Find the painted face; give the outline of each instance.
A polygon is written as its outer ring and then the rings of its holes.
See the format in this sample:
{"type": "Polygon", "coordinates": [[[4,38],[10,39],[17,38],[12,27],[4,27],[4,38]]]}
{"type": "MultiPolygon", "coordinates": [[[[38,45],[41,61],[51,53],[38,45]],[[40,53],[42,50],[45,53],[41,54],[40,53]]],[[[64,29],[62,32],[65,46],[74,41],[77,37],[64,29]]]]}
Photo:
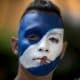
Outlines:
{"type": "Polygon", "coordinates": [[[62,50],[63,44],[63,34],[64,32],[62,20],[55,14],[53,14],[42,12],[28,12],[23,18],[20,24],[18,36],[19,40],[18,43],[19,57],[20,65],[21,63],[23,67],[32,74],[34,75],[38,75],[41,76],[49,74],[52,70],[54,70],[59,63],[60,61],[60,54],[62,50]]]}

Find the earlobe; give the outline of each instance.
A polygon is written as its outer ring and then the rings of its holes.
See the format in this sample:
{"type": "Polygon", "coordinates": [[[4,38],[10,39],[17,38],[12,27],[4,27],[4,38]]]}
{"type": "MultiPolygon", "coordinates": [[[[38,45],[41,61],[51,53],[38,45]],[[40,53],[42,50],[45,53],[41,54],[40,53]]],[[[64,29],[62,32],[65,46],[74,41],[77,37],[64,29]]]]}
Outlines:
{"type": "Polygon", "coordinates": [[[63,48],[61,54],[61,60],[63,58],[67,47],[67,43],[68,45],[67,41],[64,41],[63,46],[63,48]]]}
{"type": "Polygon", "coordinates": [[[11,40],[11,46],[12,50],[14,53],[14,54],[18,55],[18,41],[16,37],[12,37],[11,40]]]}

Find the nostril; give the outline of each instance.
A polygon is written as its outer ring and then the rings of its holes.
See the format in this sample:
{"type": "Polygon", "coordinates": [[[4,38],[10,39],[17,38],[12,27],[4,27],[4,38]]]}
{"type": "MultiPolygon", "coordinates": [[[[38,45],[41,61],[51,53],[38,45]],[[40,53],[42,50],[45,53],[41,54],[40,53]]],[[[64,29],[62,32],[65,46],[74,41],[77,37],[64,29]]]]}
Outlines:
{"type": "Polygon", "coordinates": [[[39,51],[43,51],[40,47],[39,51]]]}
{"type": "Polygon", "coordinates": [[[48,50],[44,50],[47,52],[48,52],[48,50]]]}
{"type": "Polygon", "coordinates": [[[49,50],[47,49],[44,50],[41,48],[38,50],[41,51],[49,52],[49,50]]]}

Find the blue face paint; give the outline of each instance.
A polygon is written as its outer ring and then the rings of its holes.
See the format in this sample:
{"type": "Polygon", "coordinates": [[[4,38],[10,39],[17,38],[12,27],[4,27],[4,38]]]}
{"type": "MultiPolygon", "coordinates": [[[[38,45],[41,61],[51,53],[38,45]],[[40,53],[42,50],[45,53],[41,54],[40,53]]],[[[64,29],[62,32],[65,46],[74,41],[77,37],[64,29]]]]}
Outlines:
{"type": "Polygon", "coordinates": [[[27,35],[32,34],[37,34],[40,38],[39,39],[43,36],[44,36],[45,33],[51,29],[56,28],[63,28],[63,23],[60,17],[55,14],[51,14],[43,12],[33,12],[35,13],[31,12],[29,13],[27,13],[23,18],[21,21],[19,28],[18,39],[19,37],[19,55],[22,55],[24,51],[28,46],[32,44],[31,41],[30,41],[26,39],[27,35]]]}
{"type": "MultiPolygon", "coordinates": [[[[63,29],[63,23],[60,17],[55,14],[52,14],[44,12],[39,12],[40,11],[36,12],[28,12],[23,18],[20,23],[18,35],[18,46],[19,56],[20,58],[23,54],[24,55],[25,50],[32,45],[33,45],[39,42],[44,36],[47,32],[53,29],[63,29]],[[37,36],[36,39],[32,40],[34,39],[29,39],[29,37],[32,38],[34,37],[35,34],[37,36]],[[29,35],[34,35],[30,37],[29,35]]],[[[56,65],[60,62],[60,56],[58,56],[55,60],[50,63],[45,65],[41,65],[37,67],[31,68],[27,68],[28,71],[35,75],[39,75],[43,76],[41,75],[46,75],[54,69],[56,65]]]]}

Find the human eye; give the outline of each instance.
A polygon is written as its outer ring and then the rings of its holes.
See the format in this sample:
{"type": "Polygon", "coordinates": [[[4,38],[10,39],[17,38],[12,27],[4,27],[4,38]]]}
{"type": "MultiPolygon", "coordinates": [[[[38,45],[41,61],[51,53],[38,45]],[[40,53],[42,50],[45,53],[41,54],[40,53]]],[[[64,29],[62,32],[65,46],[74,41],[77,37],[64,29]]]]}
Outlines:
{"type": "Polygon", "coordinates": [[[59,39],[54,37],[50,37],[49,40],[50,41],[53,43],[58,43],[59,41],[59,39]]]}
{"type": "Polygon", "coordinates": [[[27,39],[30,40],[34,41],[39,39],[39,36],[35,34],[31,34],[27,36],[27,39]]]}

